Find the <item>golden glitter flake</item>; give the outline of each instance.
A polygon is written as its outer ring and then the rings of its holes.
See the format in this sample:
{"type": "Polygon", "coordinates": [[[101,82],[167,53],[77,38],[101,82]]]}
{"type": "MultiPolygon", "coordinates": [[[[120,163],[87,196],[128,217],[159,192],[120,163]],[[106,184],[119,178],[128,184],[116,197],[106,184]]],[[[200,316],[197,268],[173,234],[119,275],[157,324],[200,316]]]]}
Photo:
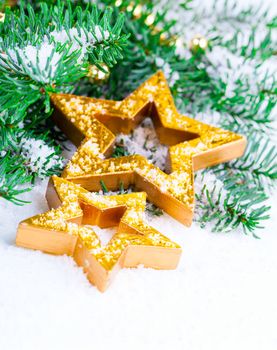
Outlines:
{"type": "Polygon", "coordinates": [[[211,126],[179,114],[175,106],[172,96],[162,72],[157,72],[123,101],[110,101],[64,94],[52,94],[51,100],[55,108],[54,119],[60,128],[78,148],[64,170],[61,178],[53,177],[48,186],[46,197],[51,210],[47,212],[28,219],[19,224],[16,241],[18,246],[41,250],[53,254],[65,254],[73,256],[78,265],[82,266],[91,282],[104,292],[113,276],[120,267],[134,267],[139,264],[158,269],[176,269],[182,249],[176,244],[147,224],[144,219],[144,213],[147,195],[148,199],[185,225],[191,225],[194,207],[193,171],[227,161],[243,155],[247,140],[243,136],[211,126]],[[116,134],[121,133],[129,134],[146,116],[151,116],[158,136],[162,143],[169,146],[168,153],[167,172],[162,171],[140,155],[134,155],[117,158],[109,158],[112,153],[116,134]],[[117,190],[122,184],[126,188],[133,184],[141,192],[121,195],[104,196],[89,192],[101,190],[101,179],[110,190],[117,190]],[[100,241],[90,225],[105,227],[119,226],[117,232],[106,246],[102,246],[100,241]]]}
{"type": "Polygon", "coordinates": [[[51,210],[47,212],[28,219],[20,223],[16,242],[19,246],[42,250],[48,253],[57,254],[65,254],[73,256],[78,265],[82,266],[87,273],[89,280],[103,292],[108,286],[111,278],[120,267],[134,267],[140,264],[157,269],[172,269],[177,266],[181,253],[180,246],[173,242],[146,223],[144,219],[144,213],[146,202],[146,193],[142,192],[119,195],[103,196],[91,193],[78,185],[61,178],[54,176],[48,188],[47,199],[51,210]],[[102,246],[98,237],[89,225],[97,225],[101,227],[119,226],[117,232],[106,246],[102,246]]]}
{"type": "Polygon", "coordinates": [[[137,190],[145,191],[150,201],[184,224],[189,226],[192,222],[194,203],[193,171],[233,159],[242,155],[246,145],[246,140],[243,136],[200,122],[178,113],[172,95],[162,72],[158,72],[144,83],[135,91],[121,102],[102,100],[86,97],[61,94],[52,95],[51,99],[56,109],[54,118],[57,124],[79,148],[65,169],[62,176],[71,181],[79,184],[91,191],[99,191],[101,179],[110,190],[116,190],[122,182],[126,188],[131,184],[136,186],[137,190]],[[119,133],[129,133],[147,116],[151,116],[160,142],[169,146],[167,173],[160,170],[143,157],[138,155],[116,158],[108,158],[112,153],[115,135],[119,133]]]}
{"type": "Polygon", "coordinates": [[[4,23],[5,21],[5,14],[1,12],[0,13],[0,22],[4,23]]]}
{"type": "Polygon", "coordinates": [[[189,47],[192,52],[195,53],[199,52],[199,50],[204,51],[208,48],[209,43],[207,39],[202,35],[201,34],[197,34],[190,40],[189,45],[189,47]]]}

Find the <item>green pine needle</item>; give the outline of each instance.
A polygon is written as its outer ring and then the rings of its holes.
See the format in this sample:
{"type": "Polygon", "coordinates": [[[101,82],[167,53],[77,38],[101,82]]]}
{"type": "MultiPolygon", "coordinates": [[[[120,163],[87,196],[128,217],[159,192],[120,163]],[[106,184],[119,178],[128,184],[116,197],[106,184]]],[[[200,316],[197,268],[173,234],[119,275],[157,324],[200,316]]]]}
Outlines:
{"type": "MultiPolygon", "coordinates": [[[[117,0],[97,0],[93,6],[84,0],[72,1],[48,0],[44,1],[26,0],[19,6],[5,10],[5,22],[0,25],[0,196],[17,204],[24,204],[19,198],[22,193],[30,189],[36,177],[49,176],[60,171],[59,159],[64,136],[54,127],[50,119],[52,111],[49,97],[52,92],[74,93],[89,96],[120,100],[136,88],[148,77],[159,69],[166,70],[172,93],[179,110],[191,116],[220,114],[219,126],[245,135],[249,141],[244,157],[205,171],[216,176],[214,186],[204,183],[200,192],[196,194],[197,219],[203,227],[210,222],[217,233],[241,228],[246,233],[257,237],[257,230],[269,216],[267,201],[268,192],[274,188],[277,176],[276,147],[271,141],[277,95],[276,74],[264,70],[264,63],[276,56],[276,43],[274,33],[277,26],[269,11],[264,11],[258,6],[249,6],[242,11],[234,1],[227,0],[223,3],[216,1],[211,7],[196,6],[193,0],[182,0],[176,11],[182,14],[182,27],[193,34],[193,26],[203,28],[203,35],[209,39],[209,48],[200,55],[189,54],[186,41],[181,48],[188,51],[182,58],[177,53],[176,34],[180,40],[186,38],[183,33],[175,31],[175,20],[167,20],[167,14],[173,4],[167,4],[156,13],[155,8],[159,1],[132,1],[132,9],[128,0],[123,0],[119,6],[117,0]],[[53,150],[47,159],[36,159],[31,161],[23,151],[22,143],[24,139],[42,142],[53,150]],[[90,63],[103,70],[103,62],[112,70],[107,84],[93,84],[86,77],[90,63]],[[214,63],[212,53],[219,48],[224,54],[220,63],[214,63]],[[237,71],[230,57],[240,60],[247,70],[237,71]],[[143,5],[140,17],[135,16],[134,12],[138,5],[143,5]],[[155,12],[153,25],[146,24],[146,19],[155,12]],[[221,71],[221,64],[229,68],[228,78],[221,71]],[[232,94],[228,90],[228,84],[233,75],[232,94]],[[42,62],[45,57],[40,55],[40,50],[47,53],[46,61],[42,62]],[[59,160],[50,168],[53,158],[59,160]],[[217,180],[221,185],[221,192],[217,187],[217,180]],[[63,39],[57,40],[57,31],[63,39]]],[[[125,156],[129,154],[124,144],[117,144],[112,157],[125,156]]],[[[150,211],[156,216],[160,209],[151,207],[150,211]]],[[[102,180],[101,185],[104,193],[109,192],[102,180]]],[[[125,193],[122,183],[119,192],[125,193]]],[[[6,1],[0,0],[0,7],[6,1]]]]}

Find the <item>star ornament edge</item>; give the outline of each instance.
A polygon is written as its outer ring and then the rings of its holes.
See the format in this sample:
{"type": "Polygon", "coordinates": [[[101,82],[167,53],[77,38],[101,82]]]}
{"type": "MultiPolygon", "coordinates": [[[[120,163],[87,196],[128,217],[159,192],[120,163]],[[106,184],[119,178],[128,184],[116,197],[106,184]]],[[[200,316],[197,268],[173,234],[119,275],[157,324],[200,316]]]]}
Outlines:
{"type": "MultiPolygon", "coordinates": [[[[151,77],[123,101],[109,101],[63,94],[52,95],[51,100],[56,110],[55,121],[62,131],[79,147],[63,171],[62,177],[53,181],[65,181],[73,186],[80,185],[84,187],[84,191],[99,191],[102,179],[110,190],[116,190],[122,182],[124,186],[135,185],[138,190],[146,192],[148,199],[185,225],[189,226],[192,220],[194,200],[193,171],[199,169],[235,158],[243,154],[246,144],[246,137],[211,126],[179,114],[176,108],[170,90],[161,71],[151,77]],[[161,141],[169,146],[168,174],[164,172],[139,155],[134,155],[117,158],[109,158],[112,152],[115,136],[118,132],[129,133],[145,116],[151,114],[158,135],[161,141]]],[[[86,272],[90,281],[103,291],[107,288],[112,273],[107,267],[103,267],[91,252],[93,244],[99,244],[99,237],[86,226],[101,215],[101,208],[91,210],[92,205],[79,200],[78,196],[67,204],[67,195],[62,199],[57,196],[57,192],[50,180],[47,192],[47,198],[51,211],[23,221],[19,224],[16,242],[18,246],[41,250],[55,254],[79,255],[74,259],[86,272]],[[49,214],[48,222],[44,221],[49,214]]],[[[153,268],[176,268],[182,249],[177,245],[171,248],[157,247],[153,251],[153,244],[146,238],[150,228],[139,221],[141,227],[129,225],[122,219],[128,210],[122,205],[118,213],[112,208],[108,208],[107,212],[97,224],[111,226],[119,223],[119,234],[138,235],[139,241],[133,241],[128,247],[130,254],[125,254],[121,249],[117,261],[120,267],[136,266],[140,263],[153,268]],[[137,247],[144,248],[143,252],[136,253],[137,247]],[[160,262],[157,266],[155,258],[160,262]]],[[[134,205],[141,200],[145,201],[145,194],[134,194],[134,205]]],[[[112,252],[104,252],[104,260],[110,258],[117,250],[117,243],[112,252]]],[[[158,245],[161,237],[167,242],[172,242],[155,230],[158,245]]],[[[143,213],[138,207],[132,214],[143,213]]],[[[95,204],[101,207],[100,195],[95,204]]],[[[103,253],[101,245],[96,249],[103,253]]]]}
{"type": "Polygon", "coordinates": [[[100,183],[101,179],[110,190],[117,190],[122,182],[125,188],[131,185],[135,185],[136,189],[146,192],[149,200],[186,226],[190,226],[193,218],[194,204],[194,192],[193,175],[194,171],[228,161],[241,156],[244,152],[246,145],[246,138],[241,135],[206,124],[182,115],[176,109],[172,95],[162,72],[158,71],[122,101],[114,101],[64,94],[53,94],[51,99],[56,111],[54,118],[57,124],[68,137],[79,147],[63,171],[62,177],[79,184],[91,191],[97,191],[101,190],[100,183]],[[169,146],[167,169],[167,173],[154,166],[145,158],[139,155],[135,155],[116,158],[109,158],[112,152],[115,137],[114,133],[128,133],[132,130],[142,121],[144,117],[151,115],[157,134],[161,141],[169,146]]]}
{"type": "Polygon", "coordinates": [[[146,200],[146,194],[142,192],[110,196],[96,195],[65,179],[53,176],[50,180],[46,196],[50,209],[49,211],[24,220],[19,224],[16,239],[17,246],[33,249],[56,255],[65,255],[72,256],[77,265],[83,268],[90,282],[103,292],[107,289],[118,271],[122,268],[131,267],[136,267],[141,264],[147,267],[158,269],[176,269],[180,258],[182,250],[180,246],[156,230],[145,222],[144,215],[146,200]],[[94,230],[91,226],[106,227],[118,226],[118,230],[107,244],[103,245],[94,230]]]}

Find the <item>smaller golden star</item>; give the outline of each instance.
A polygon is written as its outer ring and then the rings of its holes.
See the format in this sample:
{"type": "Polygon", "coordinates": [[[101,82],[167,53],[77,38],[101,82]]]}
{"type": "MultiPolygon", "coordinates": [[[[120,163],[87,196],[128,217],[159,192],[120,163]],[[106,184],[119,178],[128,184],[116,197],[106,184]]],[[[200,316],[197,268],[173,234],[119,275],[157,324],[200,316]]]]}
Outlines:
{"type": "Polygon", "coordinates": [[[102,292],[110,285],[111,279],[120,268],[127,267],[135,267],[140,264],[149,267],[159,269],[173,269],[177,266],[181,253],[181,247],[147,224],[144,219],[144,213],[146,202],[146,194],[142,192],[119,195],[103,196],[92,193],[73,183],[61,178],[54,176],[48,188],[46,197],[51,210],[23,221],[19,224],[16,241],[18,246],[34,249],[38,249],[48,253],[59,255],[66,254],[73,257],[77,264],[82,267],[87,274],[88,279],[102,292]],[[119,225],[117,232],[106,246],[102,246],[98,237],[89,225],[97,225],[101,227],[110,227],[119,225]]]}

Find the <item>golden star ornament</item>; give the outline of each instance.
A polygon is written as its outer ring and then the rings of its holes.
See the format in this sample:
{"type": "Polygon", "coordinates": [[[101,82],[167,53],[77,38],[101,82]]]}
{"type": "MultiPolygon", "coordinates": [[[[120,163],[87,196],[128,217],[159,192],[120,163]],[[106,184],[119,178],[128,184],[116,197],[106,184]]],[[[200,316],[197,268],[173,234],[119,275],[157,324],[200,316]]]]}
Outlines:
{"type": "Polygon", "coordinates": [[[177,266],[181,253],[181,247],[147,224],[144,219],[144,213],[146,202],[146,194],[142,192],[118,195],[104,196],[92,193],[77,185],[62,178],[54,176],[49,183],[46,197],[51,210],[23,221],[19,225],[16,244],[23,247],[40,250],[51,254],[72,256],[78,265],[82,267],[87,274],[88,279],[101,291],[105,291],[117,271],[123,267],[135,267],[139,264],[158,269],[173,269],[177,266]],[[96,225],[103,228],[118,226],[117,232],[106,246],[102,246],[100,240],[90,225],[96,225]]]}
{"type": "Polygon", "coordinates": [[[158,72],[122,101],[114,101],[64,94],[52,94],[51,100],[55,110],[53,117],[58,126],[78,148],[64,169],[61,178],[53,177],[49,184],[46,195],[51,211],[20,222],[16,241],[17,245],[56,254],[67,254],[73,256],[77,264],[83,267],[90,281],[103,291],[109,286],[111,278],[120,267],[134,267],[140,264],[157,269],[172,269],[177,266],[181,252],[180,246],[161,234],[146,223],[144,217],[146,198],[183,224],[189,226],[192,222],[194,207],[194,171],[239,157],[243,154],[246,144],[246,137],[198,121],[182,115],[176,109],[172,95],[162,72],[158,72]],[[169,146],[166,172],[162,171],[141,155],[133,155],[116,158],[111,158],[117,133],[129,134],[145,117],[151,116],[155,129],[161,143],[169,146]],[[97,225],[101,227],[118,226],[118,230],[107,246],[103,246],[92,228],[87,225],[97,225]],[[113,192],[123,185],[125,189],[132,185],[138,192],[122,195],[103,196],[91,192],[101,191],[101,180],[113,192]]]}

